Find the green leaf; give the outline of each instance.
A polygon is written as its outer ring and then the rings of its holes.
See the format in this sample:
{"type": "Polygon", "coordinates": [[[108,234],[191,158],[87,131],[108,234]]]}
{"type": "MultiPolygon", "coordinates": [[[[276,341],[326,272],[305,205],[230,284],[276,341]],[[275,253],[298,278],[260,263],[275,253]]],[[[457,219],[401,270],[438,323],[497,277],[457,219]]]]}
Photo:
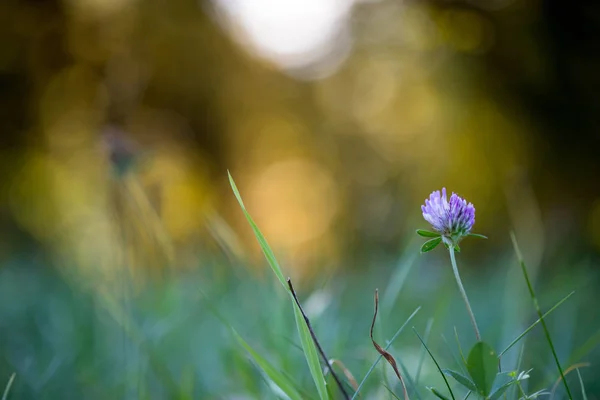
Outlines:
{"type": "Polygon", "coordinates": [[[290,291],[289,293],[287,282],[273,252],[264,236],[259,229],[246,209],[240,194],[234,181],[230,173],[228,173],[230,184],[237,200],[256,237],[265,256],[271,268],[278,279],[288,293],[293,304],[296,323],[302,346],[310,371],[320,396],[321,400],[328,400],[329,398],[323,373],[319,360],[317,351],[306,322],[303,317],[290,291]]]}
{"type": "Polygon", "coordinates": [[[438,233],[420,229],[417,229],[416,232],[419,235],[423,237],[427,237],[434,238],[442,236],[438,233]]]}
{"type": "Polygon", "coordinates": [[[450,399],[435,389],[436,388],[431,387],[426,388],[431,391],[435,396],[442,400],[448,400],[450,399]]]}
{"type": "Polygon", "coordinates": [[[477,389],[474,383],[467,377],[456,371],[455,371],[448,369],[444,369],[443,372],[447,375],[451,376],[459,383],[468,389],[477,392],[477,389]]]}
{"type": "Polygon", "coordinates": [[[425,253],[431,251],[441,243],[442,239],[441,237],[438,237],[427,241],[422,245],[421,249],[421,253],[425,253]]]}
{"type": "Polygon", "coordinates": [[[456,252],[460,253],[461,250],[459,246],[457,245],[459,244],[455,244],[454,246],[453,244],[453,248],[457,251],[456,252]]]}
{"type": "Polygon", "coordinates": [[[508,388],[518,381],[514,378],[516,372],[512,372],[506,372],[498,373],[495,378],[493,387],[489,396],[489,400],[496,400],[500,398],[508,388]]]}
{"type": "Polygon", "coordinates": [[[231,327],[231,330],[238,343],[248,352],[255,362],[272,381],[292,400],[302,400],[302,397],[294,386],[285,375],[284,375],[257,352],[231,327]]]}
{"type": "Polygon", "coordinates": [[[467,236],[479,238],[484,239],[489,239],[485,236],[480,234],[473,233],[469,233],[467,236]]]}
{"type": "Polygon", "coordinates": [[[498,359],[496,354],[492,347],[483,342],[477,342],[470,351],[467,360],[467,369],[477,389],[477,393],[485,397],[489,394],[492,388],[498,367],[498,359]]]}

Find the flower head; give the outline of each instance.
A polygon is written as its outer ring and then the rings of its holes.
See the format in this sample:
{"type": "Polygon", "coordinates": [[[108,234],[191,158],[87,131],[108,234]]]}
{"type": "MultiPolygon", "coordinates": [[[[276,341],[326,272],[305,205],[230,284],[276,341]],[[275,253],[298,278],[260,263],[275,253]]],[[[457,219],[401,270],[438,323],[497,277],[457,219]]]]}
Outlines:
{"type": "Polygon", "coordinates": [[[434,191],[421,207],[424,219],[432,225],[433,229],[441,235],[450,244],[457,244],[462,237],[469,235],[474,224],[475,220],[475,209],[473,205],[454,193],[451,196],[449,202],[447,199],[446,189],[444,188],[440,191],[434,191]]]}

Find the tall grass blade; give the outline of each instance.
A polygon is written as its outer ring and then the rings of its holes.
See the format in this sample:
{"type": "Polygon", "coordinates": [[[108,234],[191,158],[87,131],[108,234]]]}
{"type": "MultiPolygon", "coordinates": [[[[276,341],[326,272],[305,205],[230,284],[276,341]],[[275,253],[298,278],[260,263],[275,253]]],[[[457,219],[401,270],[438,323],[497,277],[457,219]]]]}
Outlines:
{"type": "MultiPolygon", "coordinates": [[[[386,350],[388,349],[410,321],[411,321],[420,309],[421,308],[419,305],[407,319],[404,323],[396,332],[392,337],[388,343],[383,349],[386,350]]],[[[352,400],[356,399],[361,389],[365,383],[367,379],[373,371],[379,362],[383,357],[382,355],[379,355],[371,366],[362,380],[358,386],[358,388],[352,398],[352,400]]]]}
{"type": "Polygon", "coordinates": [[[441,337],[444,342],[444,343],[448,350],[448,352],[458,367],[461,373],[462,373],[466,375],[469,373],[466,371],[466,361],[463,362],[459,359],[450,345],[449,341],[446,338],[442,333],[441,337]]]}
{"type": "Polygon", "coordinates": [[[309,319],[305,313],[300,303],[290,278],[288,278],[287,281],[289,288],[295,303],[306,325],[310,335],[315,345],[318,352],[321,356],[323,361],[327,367],[328,371],[330,372],[343,395],[344,399],[349,400],[349,396],[346,391],[342,382],[335,372],[332,368],[329,359],[326,355],[317,338],[312,327],[309,319]]]}
{"type": "Polygon", "coordinates": [[[209,309],[212,313],[223,325],[229,329],[238,343],[253,359],[256,364],[271,380],[277,386],[292,400],[301,399],[304,397],[298,392],[294,383],[290,381],[290,379],[271,364],[250,346],[220,312],[217,307],[201,289],[200,293],[209,309]]]}
{"type": "Polygon", "coordinates": [[[584,400],[588,400],[585,388],[579,369],[576,369],[581,388],[582,398],[584,400]]]}
{"type": "Polygon", "coordinates": [[[148,343],[143,333],[131,316],[127,314],[123,308],[114,298],[106,294],[98,297],[100,303],[118,325],[122,327],[127,337],[137,345],[148,356],[148,360],[151,367],[162,382],[165,388],[173,398],[178,398],[183,395],[171,372],[168,368],[156,354],[154,350],[148,343]]]}
{"type": "Polygon", "coordinates": [[[230,328],[236,340],[250,355],[255,362],[269,378],[275,384],[292,400],[302,400],[302,397],[295,387],[292,382],[275,367],[271,364],[250,346],[231,326],[230,328]]]}
{"type": "Polygon", "coordinates": [[[320,396],[321,400],[328,400],[329,398],[323,372],[319,360],[316,348],[304,319],[298,307],[294,303],[294,314],[303,350],[312,376],[320,396]]]}
{"type": "MultiPolygon", "coordinates": [[[[455,400],[455,397],[448,381],[439,364],[417,331],[413,326],[413,330],[430,356],[435,364],[447,387],[450,393],[452,399],[455,400]]],[[[433,393],[437,395],[435,392],[433,393]]]]}
{"type": "Polygon", "coordinates": [[[455,338],[461,359],[463,363],[462,367],[466,366],[467,362],[464,356],[464,353],[463,353],[461,344],[459,338],[456,326],[454,326],[454,328],[455,338]]]}
{"type": "MultiPolygon", "coordinates": [[[[521,370],[521,366],[523,361],[524,352],[525,348],[525,344],[522,345],[520,349],[515,370],[517,371],[517,372],[521,370]]],[[[513,398],[517,396],[516,392],[518,388],[522,389],[522,385],[521,382],[517,382],[517,384],[512,386],[512,388],[509,388],[509,392],[513,395],[508,397],[513,398]]],[[[527,382],[527,381],[523,382],[526,386],[527,382]]]]}
{"type": "Polygon", "coordinates": [[[384,384],[384,387],[394,399],[399,400],[401,399],[394,393],[390,387],[384,384]]]}
{"type": "Polygon", "coordinates": [[[2,400],[7,400],[8,396],[9,393],[16,375],[16,373],[13,373],[10,377],[4,391],[2,398],[2,400]]]}
{"type": "Polygon", "coordinates": [[[570,389],[566,380],[565,381],[564,373],[559,361],[555,348],[545,321],[532,285],[521,253],[516,240],[515,234],[511,231],[511,239],[526,282],[528,287],[529,292],[539,317],[547,340],[564,385],[565,389],[570,400],[573,398],[570,389]]]}
{"type": "Polygon", "coordinates": [[[501,357],[520,340],[528,333],[539,323],[542,321],[542,318],[545,318],[556,309],[576,292],[572,291],[549,310],[540,318],[537,320],[526,329],[516,338],[500,353],[498,357],[501,357]]]}
{"type": "MultiPolygon", "coordinates": [[[[564,375],[565,377],[571,372],[580,368],[586,367],[590,367],[590,363],[584,362],[583,363],[579,363],[572,365],[564,370],[564,375]]],[[[557,388],[560,384],[561,380],[565,379],[561,377],[559,377],[554,384],[550,393],[550,399],[552,400],[554,397],[557,388]]]]}
{"type": "Polygon", "coordinates": [[[412,388],[412,392],[409,393],[410,396],[412,396],[413,392],[419,400],[423,400],[419,392],[418,388],[415,384],[415,382],[412,378],[406,366],[402,361],[402,360],[398,359],[398,363],[402,369],[403,375],[411,388],[412,388]]]}
{"type": "MultiPolygon", "coordinates": [[[[416,373],[415,378],[415,386],[418,385],[421,371],[425,356],[425,349],[423,349],[420,355],[416,373]]],[[[430,318],[427,323],[424,335],[424,340],[427,344],[430,335],[433,323],[433,318],[430,318]]]]}
{"type": "Polygon", "coordinates": [[[382,312],[389,313],[403,287],[415,263],[418,253],[415,248],[414,241],[411,241],[404,251],[402,257],[398,260],[397,265],[389,280],[389,282],[382,296],[382,312]]]}
{"type": "Polygon", "coordinates": [[[246,209],[238,189],[230,173],[228,171],[228,175],[231,187],[238,202],[257,239],[262,250],[270,266],[283,287],[287,290],[287,284],[283,274],[281,268],[265,238],[246,209]]]}
{"type": "Polygon", "coordinates": [[[593,349],[600,344],[600,330],[598,330],[582,345],[573,352],[569,360],[569,364],[572,364],[578,361],[587,354],[593,349]]]}
{"type": "Polygon", "coordinates": [[[432,387],[430,387],[426,388],[431,391],[436,397],[442,400],[449,400],[448,398],[436,389],[432,387]]]}
{"type": "Polygon", "coordinates": [[[319,360],[316,348],[311,336],[309,329],[291,293],[288,289],[287,282],[277,261],[273,252],[264,236],[246,209],[240,194],[234,181],[228,170],[228,175],[231,187],[238,202],[257,239],[262,250],[271,268],[278,279],[290,296],[293,306],[295,319],[303,350],[312,376],[318,391],[321,400],[328,400],[329,398],[324,376],[319,360]]]}

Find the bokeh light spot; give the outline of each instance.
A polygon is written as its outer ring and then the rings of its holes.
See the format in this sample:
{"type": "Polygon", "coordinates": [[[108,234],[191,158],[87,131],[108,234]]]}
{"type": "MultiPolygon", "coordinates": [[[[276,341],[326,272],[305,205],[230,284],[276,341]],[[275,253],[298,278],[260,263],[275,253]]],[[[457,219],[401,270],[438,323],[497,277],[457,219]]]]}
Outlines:
{"type": "Polygon", "coordinates": [[[276,247],[280,246],[293,251],[295,246],[325,234],[329,228],[337,209],[336,189],[332,176],[323,166],[306,159],[292,159],[273,164],[258,175],[252,186],[248,199],[248,207],[253,210],[253,214],[263,230],[276,247]]]}

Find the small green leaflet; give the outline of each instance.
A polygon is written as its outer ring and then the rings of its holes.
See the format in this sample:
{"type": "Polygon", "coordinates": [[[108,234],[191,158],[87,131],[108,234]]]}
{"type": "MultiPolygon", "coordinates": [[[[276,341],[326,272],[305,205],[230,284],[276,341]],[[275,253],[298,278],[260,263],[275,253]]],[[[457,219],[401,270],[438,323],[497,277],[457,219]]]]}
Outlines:
{"type": "Polygon", "coordinates": [[[425,253],[431,251],[441,243],[442,239],[441,237],[438,237],[427,241],[422,245],[421,249],[421,253],[425,253]]]}
{"type": "Polygon", "coordinates": [[[416,232],[419,235],[423,237],[436,238],[442,236],[438,233],[420,229],[417,229],[416,232]]]}

